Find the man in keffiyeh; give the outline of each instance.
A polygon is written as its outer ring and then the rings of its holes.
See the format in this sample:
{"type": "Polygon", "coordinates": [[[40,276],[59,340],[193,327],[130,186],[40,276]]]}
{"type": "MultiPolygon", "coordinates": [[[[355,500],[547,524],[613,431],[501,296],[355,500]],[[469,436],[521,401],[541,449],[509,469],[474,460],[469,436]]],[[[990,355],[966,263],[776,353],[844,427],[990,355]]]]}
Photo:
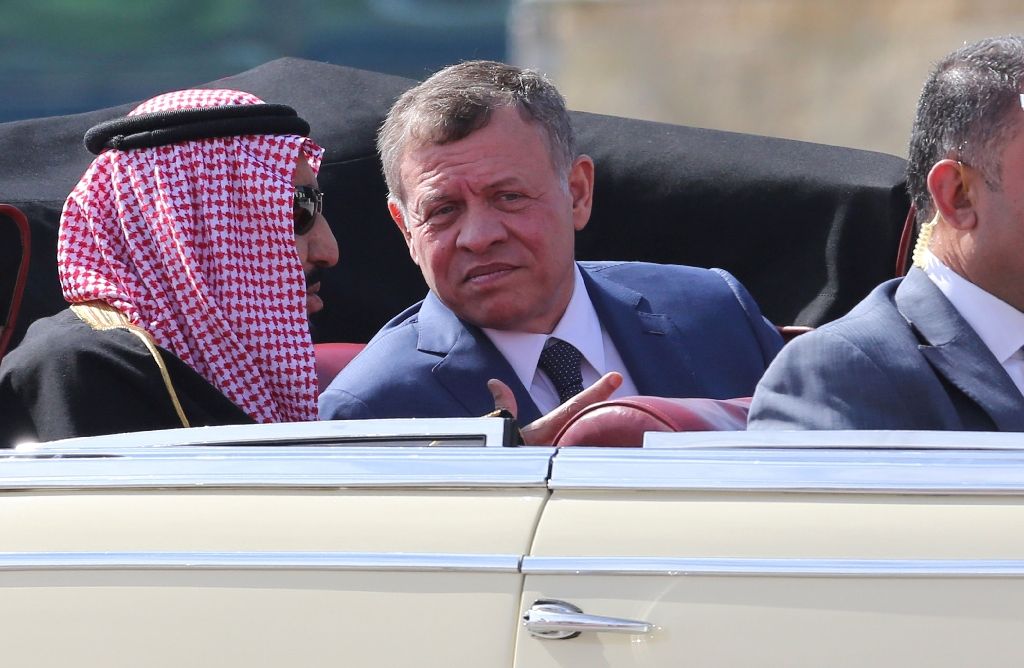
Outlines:
{"type": "Polygon", "coordinates": [[[322,213],[322,196],[315,181],[323,150],[308,137],[309,125],[284,105],[269,105],[251,94],[229,90],[185,90],[154,97],[123,118],[98,125],[86,134],[86,146],[98,155],[65,202],[58,239],[58,269],[68,310],[32,324],[22,344],[0,364],[0,447],[24,441],[185,426],[315,420],[317,386],[307,313],[322,309],[315,273],[338,262],[338,246],[322,213]]]}

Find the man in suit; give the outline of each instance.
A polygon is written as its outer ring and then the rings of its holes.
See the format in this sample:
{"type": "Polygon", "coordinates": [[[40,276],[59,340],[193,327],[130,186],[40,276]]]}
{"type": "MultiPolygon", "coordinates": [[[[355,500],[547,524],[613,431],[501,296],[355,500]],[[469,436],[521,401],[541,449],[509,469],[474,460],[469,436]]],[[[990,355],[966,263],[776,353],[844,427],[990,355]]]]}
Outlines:
{"type": "Polygon", "coordinates": [[[843,318],[795,339],[776,359],[757,388],[749,417],[750,429],[928,429],[1024,431],[1024,237],[1024,37],[987,39],[961,48],[937,63],[921,94],[909,149],[908,186],[922,230],[914,256],[914,266],[904,278],[883,283],[843,318]]]}
{"type": "Polygon", "coordinates": [[[623,394],[718,397],[747,396],[782,342],[745,289],[725,271],[627,262],[574,263],[574,235],[588,223],[593,199],[594,163],[588,156],[578,154],[564,101],[553,85],[537,73],[495,62],[473,61],[446,68],[399,97],[378,134],[378,146],[389,191],[389,209],[431,291],[424,300],[392,319],[320,396],[321,418],[480,416],[498,405],[516,405],[521,423],[536,421],[588,386],[583,403],[623,394]]]}

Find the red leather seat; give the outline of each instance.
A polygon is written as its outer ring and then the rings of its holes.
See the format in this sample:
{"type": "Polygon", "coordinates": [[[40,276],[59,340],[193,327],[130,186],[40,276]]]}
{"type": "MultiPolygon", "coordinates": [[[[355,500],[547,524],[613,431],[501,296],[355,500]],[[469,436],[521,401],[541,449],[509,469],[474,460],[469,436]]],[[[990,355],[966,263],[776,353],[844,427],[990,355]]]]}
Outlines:
{"type": "Polygon", "coordinates": [[[361,343],[348,343],[332,342],[315,344],[314,349],[316,361],[316,370],[319,388],[318,392],[322,393],[334,378],[367,344],[361,343]]]}
{"type": "Polygon", "coordinates": [[[644,432],[712,431],[744,430],[751,399],[747,397],[722,400],[703,398],[669,398],[650,396],[631,396],[597,403],[584,409],[566,424],[555,438],[554,446],[581,445],[638,447],[642,445],[644,432]]]}
{"type": "Polygon", "coordinates": [[[12,337],[27,279],[30,248],[30,233],[27,219],[19,209],[11,205],[0,204],[0,359],[5,354],[12,337]]]}

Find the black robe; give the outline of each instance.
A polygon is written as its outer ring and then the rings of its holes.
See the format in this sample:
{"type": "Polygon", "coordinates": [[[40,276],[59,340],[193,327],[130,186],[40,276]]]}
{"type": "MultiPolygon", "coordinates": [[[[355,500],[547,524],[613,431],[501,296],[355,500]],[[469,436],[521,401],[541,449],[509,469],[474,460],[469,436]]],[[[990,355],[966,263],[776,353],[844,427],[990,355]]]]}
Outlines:
{"type": "MultiPolygon", "coordinates": [[[[30,327],[22,343],[4,357],[0,367],[0,447],[9,447],[24,441],[46,441],[74,437],[178,427],[182,426],[154,358],[139,338],[125,329],[94,330],[68,309],[53,316],[39,320],[30,327]]],[[[174,354],[157,346],[190,426],[200,426],[253,423],[253,419],[174,354]]]]}

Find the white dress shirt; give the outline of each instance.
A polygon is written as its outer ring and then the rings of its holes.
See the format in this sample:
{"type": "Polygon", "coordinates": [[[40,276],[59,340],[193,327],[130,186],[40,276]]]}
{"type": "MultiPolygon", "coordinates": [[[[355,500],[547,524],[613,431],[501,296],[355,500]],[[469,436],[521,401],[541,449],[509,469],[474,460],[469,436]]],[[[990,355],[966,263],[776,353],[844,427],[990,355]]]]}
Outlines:
{"type": "Polygon", "coordinates": [[[1024,313],[967,280],[945,265],[930,252],[925,252],[923,270],[975,332],[1004,368],[1019,390],[1024,393],[1024,313]]]}
{"type": "Polygon", "coordinates": [[[623,375],[623,383],[611,396],[626,396],[638,394],[637,389],[608,333],[602,325],[590,299],[578,267],[575,267],[575,280],[571,299],[561,319],[550,334],[539,334],[482,328],[484,332],[510,364],[542,414],[546,414],[559,405],[558,393],[552,382],[538,367],[540,355],[549,337],[556,337],[574,345],[584,357],[581,366],[584,387],[589,387],[608,371],[617,371],[623,375]]]}

